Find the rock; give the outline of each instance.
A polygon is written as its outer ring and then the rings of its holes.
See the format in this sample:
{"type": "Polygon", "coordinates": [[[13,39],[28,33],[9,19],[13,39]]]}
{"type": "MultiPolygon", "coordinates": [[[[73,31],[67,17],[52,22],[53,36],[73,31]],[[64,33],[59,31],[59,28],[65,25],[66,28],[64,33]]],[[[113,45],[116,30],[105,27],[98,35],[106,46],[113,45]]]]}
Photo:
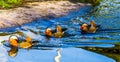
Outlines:
{"type": "Polygon", "coordinates": [[[75,10],[79,8],[79,7],[86,6],[86,4],[79,3],[79,4],[72,3],[68,1],[47,1],[43,2],[31,2],[30,4],[30,2],[25,5],[22,7],[15,8],[7,10],[0,10],[0,28],[12,27],[18,25],[22,25],[22,24],[30,22],[36,19],[37,18],[44,18],[48,19],[58,17],[60,17],[69,13],[70,10],[75,10]]]}

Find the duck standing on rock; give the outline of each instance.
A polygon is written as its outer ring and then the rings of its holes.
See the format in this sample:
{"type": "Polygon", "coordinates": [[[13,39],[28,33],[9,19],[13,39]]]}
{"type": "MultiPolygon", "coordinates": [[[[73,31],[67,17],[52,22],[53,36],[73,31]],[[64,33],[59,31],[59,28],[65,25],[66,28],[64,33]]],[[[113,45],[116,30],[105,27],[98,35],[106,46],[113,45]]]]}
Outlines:
{"type": "Polygon", "coordinates": [[[81,32],[82,34],[87,33],[95,33],[98,28],[98,25],[97,27],[94,21],[95,20],[93,20],[89,22],[91,23],[89,24],[84,23],[80,26],[81,32]]]}

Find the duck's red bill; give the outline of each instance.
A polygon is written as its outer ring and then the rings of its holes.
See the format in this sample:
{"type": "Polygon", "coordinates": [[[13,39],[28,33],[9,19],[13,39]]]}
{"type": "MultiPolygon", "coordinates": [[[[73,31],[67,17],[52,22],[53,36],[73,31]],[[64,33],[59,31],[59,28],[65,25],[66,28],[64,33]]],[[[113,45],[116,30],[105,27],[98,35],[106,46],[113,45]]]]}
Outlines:
{"type": "Polygon", "coordinates": [[[80,29],[83,29],[82,25],[81,27],[80,25],[80,29]]]}

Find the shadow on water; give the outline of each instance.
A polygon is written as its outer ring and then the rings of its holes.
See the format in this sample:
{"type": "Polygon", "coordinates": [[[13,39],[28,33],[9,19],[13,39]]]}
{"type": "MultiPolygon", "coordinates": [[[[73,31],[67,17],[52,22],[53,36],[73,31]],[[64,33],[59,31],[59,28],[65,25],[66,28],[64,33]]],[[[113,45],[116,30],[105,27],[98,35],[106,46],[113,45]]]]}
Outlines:
{"type": "MultiPolygon", "coordinates": [[[[35,56],[35,58],[34,59],[38,60],[42,60],[48,62],[52,62],[53,60],[52,56],[53,57],[58,57],[53,59],[57,62],[57,58],[59,61],[59,59],[64,62],[72,62],[77,61],[77,62],[81,61],[77,59],[80,59],[83,61],[81,62],[86,62],[90,61],[95,62],[107,62],[101,60],[106,60],[106,57],[104,59],[102,56],[98,55],[95,53],[88,51],[82,50],[84,49],[72,48],[75,47],[97,47],[106,48],[110,48],[115,46],[114,43],[119,42],[120,42],[120,24],[119,26],[120,20],[120,14],[118,14],[120,9],[119,7],[120,5],[115,3],[118,2],[117,0],[111,3],[112,0],[110,1],[105,0],[106,2],[103,1],[100,5],[95,8],[89,7],[83,7],[75,11],[71,11],[68,15],[57,18],[45,19],[36,19],[35,21],[25,24],[21,26],[17,26],[12,28],[0,29],[1,33],[4,32],[4,36],[14,34],[18,34],[19,36],[26,35],[30,36],[33,40],[39,41],[39,44],[32,47],[33,50],[31,50],[28,52],[25,51],[21,49],[18,51],[20,51],[16,58],[14,59],[9,59],[10,61],[11,62],[15,60],[16,59],[21,59],[17,57],[23,57],[24,54],[30,56],[30,57],[26,57],[26,61],[27,60],[32,58],[32,56],[35,56]],[[56,25],[60,25],[60,26],[68,28],[66,31],[66,32],[71,34],[73,36],[68,36],[61,38],[51,38],[46,44],[46,40],[44,36],[44,32],[47,27],[54,29],[56,25]],[[94,34],[84,34],[84,35],[80,33],[80,31],[79,24],[81,23],[80,20],[87,23],[91,20],[95,20],[96,23],[100,24],[102,28],[99,31],[94,34]],[[57,51],[58,54],[57,56],[53,56],[56,52],[52,52],[57,50],[53,50],[59,48],[63,48],[63,50],[61,52],[61,57],[58,49],[57,51]],[[91,60],[93,59],[91,58],[87,60],[84,58],[88,58],[92,56],[90,55],[93,54],[93,56],[92,57],[97,59],[95,60],[91,60]],[[42,57],[41,59],[37,59],[37,57],[36,56],[41,57],[42,57]],[[101,59],[99,59],[95,57],[101,57],[101,59]],[[50,55],[46,55],[43,51],[48,54],[50,55]],[[84,53],[83,58],[81,57],[83,53],[84,53]],[[74,59],[73,61],[67,59],[74,59]],[[14,32],[19,32],[20,34],[16,33],[14,32]],[[79,55],[76,53],[80,52],[79,55]],[[51,61],[46,60],[44,59],[48,59],[51,61]],[[76,57],[77,57],[79,58],[76,59],[76,57]],[[20,35],[21,33],[23,35],[20,35]],[[21,53],[24,52],[26,53],[21,53]],[[71,54],[72,54],[74,55],[70,55],[71,54]],[[49,56],[51,55],[52,57],[49,56]],[[64,58],[67,57],[69,58],[64,58]],[[112,4],[112,8],[111,6],[112,4]],[[32,53],[33,55],[31,55],[32,53]],[[73,58],[71,57],[73,56],[73,58]],[[34,54],[35,53],[37,54],[34,54]],[[46,57],[47,56],[49,57],[46,57]]],[[[109,62],[114,62],[116,61],[107,58],[109,62]]]]}

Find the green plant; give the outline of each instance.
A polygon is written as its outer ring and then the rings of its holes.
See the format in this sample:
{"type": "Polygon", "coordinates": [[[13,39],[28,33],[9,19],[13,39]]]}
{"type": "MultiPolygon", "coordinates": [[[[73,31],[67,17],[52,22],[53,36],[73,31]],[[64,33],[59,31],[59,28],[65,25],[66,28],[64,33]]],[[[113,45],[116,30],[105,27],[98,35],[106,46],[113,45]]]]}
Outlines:
{"type": "Polygon", "coordinates": [[[3,1],[0,1],[0,6],[1,8],[5,8],[6,7],[7,8],[11,6],[3,1]]]}
{"type": "Polygon", "coordinates": [[[9,8],[19,6],[22,2],[24,0],[0,0],[0,8],[9,8]]]}
{"type": "Polygon", "coordinates": [[[7,0],[5,1],[9,4],[20,4],[21,2],[21,0],[7,0]]]}

